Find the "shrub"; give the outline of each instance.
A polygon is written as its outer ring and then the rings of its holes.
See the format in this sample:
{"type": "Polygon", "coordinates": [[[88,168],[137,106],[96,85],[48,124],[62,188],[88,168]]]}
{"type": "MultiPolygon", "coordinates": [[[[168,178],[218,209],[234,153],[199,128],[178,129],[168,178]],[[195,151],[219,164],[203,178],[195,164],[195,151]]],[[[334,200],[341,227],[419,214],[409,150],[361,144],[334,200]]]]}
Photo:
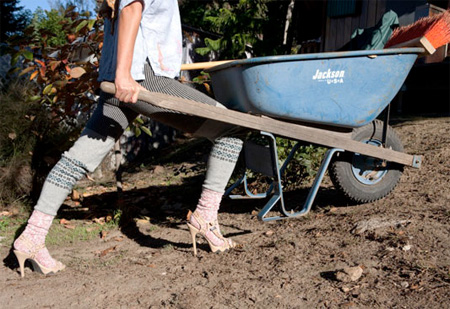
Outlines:
{"type": "Polygon", "coordinates": [[[32,92],[32,86],[30,82],[16,80],[9,83],[7,88],[0,92],[0,123],[3,123],[0,127],[0,205],[7,205],[31,193],[32,178],[31,165],[31,160],[33,151],[37,138],[38,138],[34,127],[41,115],[37,116],[37,112],[39,109],[39,104],[35,101],[28,100],[32,92]]]}

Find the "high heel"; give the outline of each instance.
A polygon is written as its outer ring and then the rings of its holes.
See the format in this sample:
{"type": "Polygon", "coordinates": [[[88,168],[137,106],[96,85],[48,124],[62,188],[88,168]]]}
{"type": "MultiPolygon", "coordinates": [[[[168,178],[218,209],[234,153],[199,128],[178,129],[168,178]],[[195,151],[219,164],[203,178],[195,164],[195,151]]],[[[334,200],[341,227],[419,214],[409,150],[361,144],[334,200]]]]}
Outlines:
{"type": "Polygon", "coordinates": [[[195,256],[197,256],[196,243],[196,237],[197,233],[201,230],[199,230],[193,226],[189,223],[187,223],[191,236],[193,245],[194,255],[195,256]]]}
{"type": "Polygon", "coordinates": [[[195,256],[197,255],[196,240],[196,235],[199,234],[203,236],[206,240],[210,248],[213,253],[218,252],[223,252],[228,250],[237,246],[235,242],[228,238],[223,237],[220,231],[219,225],[217,220],[210,222],[206,221],[195,212],[193,213],[190,212],[188,215],[188,221],[191,221],[191,217],[193,216],[197,222],[200,228],[195,227],[192,223],[188,222],[187,223],[191,236],[193,245],[194,255],[195,256]],[[209,240],[207,233],[210,232],[214,234],[214,236],[221,240],[223,243],[220,247],[214,244],[210,238],[209,240]]]}
{"type": "Polygon", "coordinates": [[[39,252],[41,250],[45,249],[45,244],[35,246],[32,242],[22,235],[17,239],[20,241],[28,248],[30,249],[30,252],[25,252],[17,250],[13,250],[14,253],[17,259],[19,264],[20,272],[22,279],[24,276],[24,268],[26,260],[29,260],[33,266],[33,270],[46,275],[51,273],[55,273],[64,269],[65,269],[65,265],[60,262],[55,260],[55,266],[51,268],[43,266],[37,259],[36,256],[39,252]]]}

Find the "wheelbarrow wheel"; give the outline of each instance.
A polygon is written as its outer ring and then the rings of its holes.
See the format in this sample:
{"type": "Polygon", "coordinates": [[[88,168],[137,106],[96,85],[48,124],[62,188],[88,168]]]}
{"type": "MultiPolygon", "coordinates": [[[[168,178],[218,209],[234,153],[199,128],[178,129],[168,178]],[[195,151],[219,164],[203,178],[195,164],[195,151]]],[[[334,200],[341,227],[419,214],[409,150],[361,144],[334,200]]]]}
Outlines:
{"type": "MultiPolygon", "coordinates": [[[[369,157],[355,153],[343,152],[345,153],[338,153],[329,166],[329,173],[334,186],[353,202],[360,203],[368,203],[382,198],[389,194],[396,186],[403,172],[403,166],[399,164],[384,161],[380,159],[369,157]]],[[[352,139],[361,142],[378,146],[382,146],[383,122],[376,119],[375,121],[365,126],[355,129],[352,134],[352,139]]],[[[390,148],[394,150],[403,152],[403,147],[400,139],[391,127],[388,127],[386,139],[386,148],[390,148]]]]}

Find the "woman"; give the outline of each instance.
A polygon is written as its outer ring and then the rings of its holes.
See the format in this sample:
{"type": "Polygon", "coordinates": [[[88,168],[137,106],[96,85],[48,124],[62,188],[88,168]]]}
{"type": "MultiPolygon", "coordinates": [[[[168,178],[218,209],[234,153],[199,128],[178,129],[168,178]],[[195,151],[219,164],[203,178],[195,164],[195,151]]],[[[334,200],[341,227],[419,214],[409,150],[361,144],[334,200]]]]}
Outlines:
{"type": "Polygon", "coordinates": [[[182,42],[180,20],[177,0],[123,0],[119,2],[109,1],[108,17],[105,21],[105,36],[99,74],[99,81],[114,81],[116,88],[115,96],[101,93],[98,106],[80,137],[70,149],[65,153],[46,178],[40,197],[24,231],[13,244],[15,254],[19,262],[22,278],[24,274],[24,263],[28,258],[32,263],[34,269],[45,274],[57,272],[66,268],[62,263],[53,259],[45,246],[45,239],[54,217],[63,202],[77,181],[87,173],[94,171],[113,146],[115,142],[138,114],[143,114],[182,130],[210,138],[214,143],[208,162],[208,167],[200,198],[196,209],[189,219],[188,226],[192,236],[194,251],[196,255],[195,237],[198,232],[205,237],[213,252],[226,250],[236,246],[232,240],[224,238],[221,234],[217,219],[219,205],[227,183],[232,173],[242,147],[242,141],[234,137],[223,137],[225,133],[230,133],[234,128],[228,125],[171,112],[137,100],[139,91],[147,90],[181,97],[216,106],[220,104],[203,94],[174,80],[180,71],[182,42]]]}

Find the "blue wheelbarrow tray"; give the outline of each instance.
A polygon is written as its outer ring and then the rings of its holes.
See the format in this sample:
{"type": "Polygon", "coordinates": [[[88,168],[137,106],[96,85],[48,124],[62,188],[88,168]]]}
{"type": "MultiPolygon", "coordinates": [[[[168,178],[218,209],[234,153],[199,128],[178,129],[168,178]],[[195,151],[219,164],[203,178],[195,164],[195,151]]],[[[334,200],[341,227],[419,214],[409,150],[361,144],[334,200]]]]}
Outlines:
{"type": "Polygon", "coordinates": [[[372,121],[379,115],[395,96],[404,82],[417,57],[423,50],[419,48],[404,48],[398,49],[322,53],[297,55],[262,57],[235,61],[211,68],[207,72],[211,74],[212,85],[216,99],[230,109],[248,113],[260,114],[289,121],[321,124],[349,128],[364,126],[372,121]]]}

